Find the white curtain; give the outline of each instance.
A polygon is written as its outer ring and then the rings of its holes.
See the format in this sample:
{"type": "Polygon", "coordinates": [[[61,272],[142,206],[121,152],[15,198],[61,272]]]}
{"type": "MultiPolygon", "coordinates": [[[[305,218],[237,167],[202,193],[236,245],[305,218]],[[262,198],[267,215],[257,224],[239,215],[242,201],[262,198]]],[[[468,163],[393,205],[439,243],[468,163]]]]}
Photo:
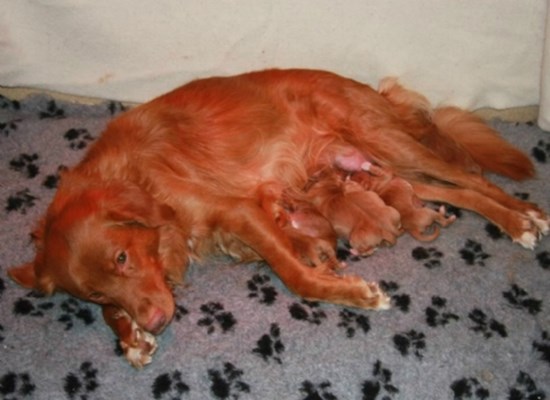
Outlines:
{"type": "Polygon", "coordinates": [[[550,131],[550,0],[547,1],[545,36],[543,40],[543,53],[541,71],[541,82],[540,105],[538,123],[541,128],[547,131],[550,131]]]}

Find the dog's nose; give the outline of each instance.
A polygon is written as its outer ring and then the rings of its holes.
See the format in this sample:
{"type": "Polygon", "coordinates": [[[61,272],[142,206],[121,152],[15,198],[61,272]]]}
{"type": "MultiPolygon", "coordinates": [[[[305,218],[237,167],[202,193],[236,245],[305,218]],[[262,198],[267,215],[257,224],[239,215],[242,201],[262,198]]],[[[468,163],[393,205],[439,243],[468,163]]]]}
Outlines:
{"type": "Polygon", "coordinates": [[[144,328],[149,332],[156,335],[160,333],[164,328],[167,324],[168,320],[166,315],[161,309],[155,308],[151,313],[151,315],[145,327],[144,328]]]}

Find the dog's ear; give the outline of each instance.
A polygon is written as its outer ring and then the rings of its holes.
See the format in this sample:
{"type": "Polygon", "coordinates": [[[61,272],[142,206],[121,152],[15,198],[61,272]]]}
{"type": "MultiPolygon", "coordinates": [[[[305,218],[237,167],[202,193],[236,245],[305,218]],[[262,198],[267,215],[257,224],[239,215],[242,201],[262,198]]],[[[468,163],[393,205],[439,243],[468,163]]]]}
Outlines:
{"type": "Polygon", "coordinates": [[[47,276],[42,274],[38,277],[37,272],[37,260],[25,264],[7,269],[8,276],[21,286],[29,289],[33,289],[48,295],[54,292],[55,286],[53,280],[47,276]]]}
{"type": "Polygon", "coordinates": [[[163,226],[174,220],[175,214],[174,210],[167,205],[158,202],[149,194],[136,186],[126,184],[116,188],[110,187],[105,193],[102,205],[106,214],[106,218],[115,222],[126,223],[135,223],[152,228],[163,226]]]}

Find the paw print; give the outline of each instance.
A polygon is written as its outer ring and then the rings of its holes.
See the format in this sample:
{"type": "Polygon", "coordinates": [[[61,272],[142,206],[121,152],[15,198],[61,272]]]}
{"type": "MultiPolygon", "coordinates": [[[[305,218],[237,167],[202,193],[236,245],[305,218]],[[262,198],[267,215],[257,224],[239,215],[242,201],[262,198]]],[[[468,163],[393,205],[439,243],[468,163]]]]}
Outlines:
{"type": "Polygon", "coordinates": [[[127,110],[127,108],[123,103],[115,101],[110,101],[107,106],[107,108],[111,115],[114,115],[123,112],[127,110]]]}
{"type": "Polygon", "coordinates": [[[547,331],[543,331],[541,335],[541,339],[542,340],[533,342],[533,348],[538,351],[541,355],[541,359],[550,365],[550,336],[547,331]]]}
{"type": "Polygon", "coordinates": [[[39,155],[35,153],[28,155],[30,154],[22,153],[19,157],[14,159],[10,161],[10,169],[16,171],[25,173],[26,177],[30,179],[34,178],[39,173],[39,169],[35,162],[39,159],[39,155]]]}
{"type": "Polygon", "coordinates": [[[265,275],[255,274],[247,283],[249,293],[248,298],[258,298],[260,303],[268,305],[272,305],[275,301],[278,294],[275,288],[269,284],[271,280],[269,276],[265,275]]]}
{"type": "Polygon", "coordinates": [[[0,123],[0,134],[2,134],[7,137],[8,136],[12,133],[16,131],[20,122],[20,120],[19,119],[15,119],[10,121],[0,123]]]}
{"type": "Polygon", "coordinates": [[[32,291],[26,295],[26,296],[15,301],[13,309],[13,313],[16,315],[28,316],[37,317],[43,317],[45,312],[54,308],[54,303],[50,301],[40,301],[34,299],[43,299],[44,297],[36,292],[32,291]]]}
{"type": "Polygon", "coordinates": [[[489,398],[490,392],[480,384],[480,382],[475,378],[462,378],[452,383],[450,387],[453,392],[455,400],[462,400],[469,399],[480,400],[484,400],[489,398]]]}
{"type": "Polygon", "coordinates": [[[470,239],[468,239],[464,247],[459,252],[462,258],[468,265],[472,265],[485,266],[484,260],[485,260],[491,256],[484,252],[481,244],[470,239]]]}
{"type": "Polygon", "coordinates": [[[386,395],[381,399],[391,400],[393,395],[399,393],[399,389],[391,383],[392,373],[389,369],[383,368],[382,364],[378,359],[374,365],[372,377],[373,379],[364,381],[362,388],[363,400],[376,400],[381,393],[386,395]]]}
{"type": "Polygon", "coordinates": [[[408,356],[411,352],[419,359],[423,359],[423,353],[426,348],[425,335],[424,333],[412,330],[394,336],[393,341],[397,349],[401,354],[403,356],[408,356]]]}
{"type": "Polygon", "coordinates": [[[9,197],[5,209],[7,212],[16,211],[20,212],[21,214],[25,215],[29,209],[35,206],[35,202],[38,198],[30,194],[30,189],[25,189],[18,192],[14,195],[9,197]]]}
{"type": "Polygon", "coordinates": [[[499,322],[494,319],[489,319],[486,314],[482,311],[478,309],[473,309],[467,316],[473,321],[475,325],[469,329],[473,330],[472,331],[483,334],[483,336],[487,339],[491,338],[494,334],[497,334],[503,338],[508,337],[506,328],[503,324],[499,322]]]}
{"type": "Polygon", "coordinates": [[[99,386],[97,379],[97,369],[93,368],[92,362],[83,362],[76,373],[69,373],[65,378],[64,390],[70,399],[74,399],[87,400],[89,394],[95,391],[99,386]]]}
{"type": "Polygon", "coordinates": [[[65,118],[65,114],[64,110],[60,108],[54,100],[52,100],[48,102],[48,104],[46,110],[39,113],[39,118],[42,119],[54,118],[57,119],[65,118]]]}
{"type": "Polygon", "coordinates": [[[502,238],[506,236],[504,234],[499,227],[492,223],[487,223],[485,227],[485,230],[487,234],[491,239],[496,240],[502,239],[502,238]]]}
{"type": "Polygon", "coordinates": [[[211,386],[210,388],[212,393],[216,398],[223,399],[231,398],[237,400],[240,393],[250,393],[250,386],[240,379],[243,375],[243,371],[236,368],[233,364],[226,362],[224,365],[223,370],[209,369],[208,374],[211,382],[211,386]]]}
{"type": "Polygon", "coordinates": [[[403,312],[408,312],[410,307],[411,300],[409,294],[393,294],[399,289],[399,285],[397,283],[390,281],[391,282],[381,281],[380,284],[381,289],[389,295],[391,296],[392,302],[394,307],[396,307],[403,312]]]}
{"type": "Polygon", "coordinates": [[[207,327],[207,333],[212,334],[215,330],[215,324],[216,322],[223,333],[225,333],[233,328],[233,327],[237,322],[234,317],[232,313],[224,311],[224,306],[221,303],[211,302],[205,304],[200,307],[201,312],[206,315],[198,321],[198,325],[207,327]]]}
{"type": "Polygon", "coordinates": [[[540,300],[528,297],[528,293],[524,289],[514,284],[511,287],[510,291],[504,292],[503,293],[504,298],[514,307],[520,309],[524,309],[532,315],[536,315],[541,311],[542,301],[540,300]]]}
{"type": "Polygon", "coordinates": [[[69,143],[69,147],[73,150],[81,150],[85,148],[88,144],[90,142],[94,140],[93,136],[89,133],[87,129],[79,128],[81,129],[72,128],[65,133],[64,137],[69,143]]]}
{"type": "Polygon", "coordinates": [[[174,318],[176,321],[180,321],[183,317],[189,313],[189,311],[183,306],[176,304],[174,318]]]}
{"type": "Polygon", "coordinates": [[[0,343],[2,343],[3,342],[5,338],[4,335],[4,330],[5,332],[3,325],[0,324],[0,343]]]}
{"type": "Polygon", "coordinates": [[[57,174],[53,174],[47,175],[42,184],[45,187],[49,189],[56,189],[59,181],[61,173],[67,170],[68,169],[65,165],[60,165],[57,170],[57,174]]]}
{"type": "Polygon", "coordinates": [[[282,361],[279,355],[286,349],[280,338],[280,328],[276,323],[272,323],[270,329],[269,334],[263,335],[257,342],[257,347],[252,350],[255,353],[262,357],[266,361],[272,359],[278,363],[282,365],[282,361]]]}
{"type": "Polygon", "coordinates": [[[36,389],[36,387],[28,373],[19,373],[9,372],[0,377],[0,396],[4,399],[32,398],[33,393],[36,389]]]}
{"type": "Polygon", "coordinates": [[[61,303],[60,307],[63,313],[57,320],[65,325],[65,330],[70,330],[74,326],[73,319],[75,318],[81,321],[86,325],[92,324],[95,320],[94,316],[88,307],[82,302],[73,298],[69,298],[61,303]]]}
{"type": "Polygon", "coordinates": [[[454,320],[456,321],[460,319],[457,315],[449,312],[443,312],[446,308],[447,304],[447,300],[438,296],[434,296],[431,300],[432,306],[428,307],[425,311],[427,324],[431,327],[446,326],[450,321],[454,320]]]}
{"type": "Polygon", "coordinates": [[[0,109],[11,110],[16,111],[20,110],[20,105],[19,101],[15,100],[11,100],[7,98],[4,96],[0,95],[0,109]]]}
{"type": "Polygon", "coordinates": [[[544,400],[546,397],[545,393],[537,388],[535,381],[526,373],[520,370],[514,386],[509,389],[509,395],[508,399],[513,400],[544,400]]]}
{"type": "Polygon", "coordinates": [[[441,258],[443,257],[443,253],[438,250],[434,247],[427,248],[419,246],[412,250],[412,256],[415,260],[420,261],[424,261],[423,264],[427,269],[433,269],[441,266],[441,258]]]}
{"type": "Polygon", "coordinates": [[[303,300],[301,304],[297,303],[293,303],[289,308],[290,313],[293,318],[311,323],[311,324],[320,325],[324,319],[328,318],[323,310],[318,309],[320,303],[303,300]]]}
{"type": "Polygon", "coordinates": [[[537,261],[541,268],[548,270],[550,269],[550,252],[548,251],[543,251],[538,253],[537,253],[536,257],[537,261]]]}
{"type": "Polygon", "coordinates": [[[182,376],[181,372],[177,370],[171,373],[165,373],[158,376],[157,377],[154,382],[152,388],[153,397],[156,399],[163,399],[176,400],[180,399],[183,394],[187,393],[190,389],[188,385],[182,380],[182,376]]]}
{"type": "Polygon", "coordinates": [[[1,299],[6,287],[3,279],[0,276],[0,299],[1,299]]]}
{"type": "Polygon", "coordinates": [[[537,162],[541,163],[546,163],[548,159],[550,156],[550,142],[546,142],[542,140],[541,140],[537,143],[536,147],[532,148],[532,149],[531,153],[537,162]]]}
{"type": "Polygon", "coordinates": [[[340,321],[337,326],[344,329],[348,338],[354,337],[357,331],[361,331],[367,334],[370,330],[370,322],[368,316],[356,313],[356,312],[344,309],[340,313],[340,321]]]}
{"type": "Polygon", "coordinates": [[[327,381],[324,381],[318,384],[315,384],[306,379],[301,386],[300,391],[307,396],[302,399],[305,400],[337,400],[338,398],[333,394],[329,390],[331,386],[331,383],[327,381]]]}

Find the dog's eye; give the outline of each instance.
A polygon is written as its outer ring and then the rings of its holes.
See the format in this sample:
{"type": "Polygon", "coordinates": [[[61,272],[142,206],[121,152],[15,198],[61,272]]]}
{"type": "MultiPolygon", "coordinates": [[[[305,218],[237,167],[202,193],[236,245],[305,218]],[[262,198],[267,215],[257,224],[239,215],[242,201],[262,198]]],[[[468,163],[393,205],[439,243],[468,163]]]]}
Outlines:
{"type": "Polygon", "coordinates": [[[118,253],[116,257],[116,263],[120,265],[124,265],[125,264],[127,260],[127,256],[126,252],[122,251],[123,252],[118,253]]]}
{"type": "Polygon", "coordinates": [[[99,292],[94,292],[96,291],[92,292],[88,295],[88,296],[90,300],[96,302],[100,302],[104,300],[105,299],[103,294],[99,292]]]}

